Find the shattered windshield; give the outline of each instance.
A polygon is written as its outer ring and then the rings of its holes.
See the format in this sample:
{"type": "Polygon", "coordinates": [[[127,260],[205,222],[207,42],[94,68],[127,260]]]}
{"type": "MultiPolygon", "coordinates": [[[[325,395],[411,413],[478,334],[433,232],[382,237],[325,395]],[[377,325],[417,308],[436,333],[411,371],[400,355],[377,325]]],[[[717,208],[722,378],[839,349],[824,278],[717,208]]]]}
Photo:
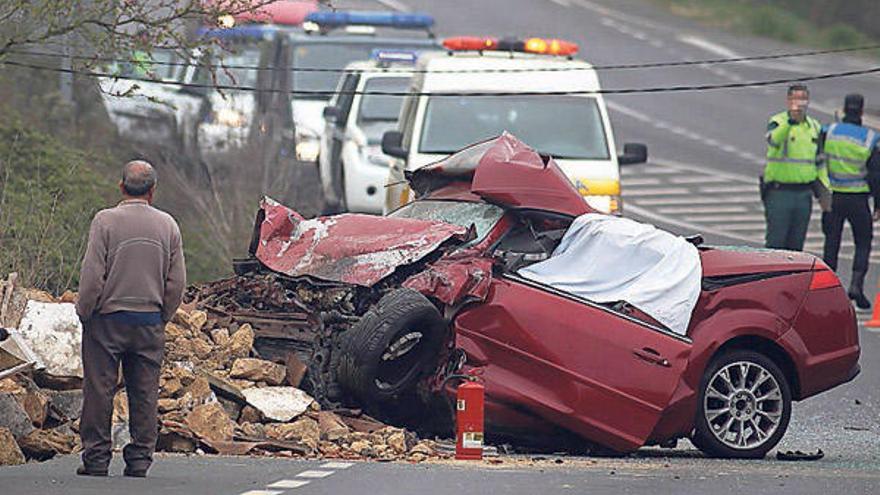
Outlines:
{"type": "Polygon", "coordinates": [[[594,98],[580,97],[549,97],[537,98],[526,96],[488,96],[484,97],[433,97],[428,102],[419,149],[423,153],[449,154],[469,145],[498,135],[505,131],[512,133],[538,151],[562,159],[590,159],[603,160],[609,158],[609,150],[600,111],[594,98]]]}
{"type": "Polygon", "coordinates": [[[468,228],[473,224],[476,230],[476,239],[471,243],[476,243],[480,241],[487,235],[502,216],[504,211],[497,206],[485,203],[479,203],[433,200],[420,200],[408,204],[393,212],[388,216],[400,218],[410,218],[434,221],[440,221],[468,228]]]}

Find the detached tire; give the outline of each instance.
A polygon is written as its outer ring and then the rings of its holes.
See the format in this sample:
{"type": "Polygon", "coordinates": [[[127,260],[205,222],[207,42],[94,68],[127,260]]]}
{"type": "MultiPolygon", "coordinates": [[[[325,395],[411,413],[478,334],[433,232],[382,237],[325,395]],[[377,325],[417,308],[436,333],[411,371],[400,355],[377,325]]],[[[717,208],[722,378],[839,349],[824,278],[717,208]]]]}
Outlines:
{"type": "Polygon", "coordinates": [[[769,450],[775,447],[787,430],[791,414],[791,392],[788,380],[775,362],[761,353],[747,350],[733,350],[718,357],[708,366],[701,381],[693,442],[698,448],[709,456],[727,458],[763,458],[769,450]]]}
{"type": "Polygon", "coordinates": [[[341,386],[366,405],[378,405],[391,402],[414,388],[418,381],[433,370],[440,347],[448,328],[437,308],[425,296],[411,289],[398,289],[387,294],[342,336],[337,378],[341,386]]]}

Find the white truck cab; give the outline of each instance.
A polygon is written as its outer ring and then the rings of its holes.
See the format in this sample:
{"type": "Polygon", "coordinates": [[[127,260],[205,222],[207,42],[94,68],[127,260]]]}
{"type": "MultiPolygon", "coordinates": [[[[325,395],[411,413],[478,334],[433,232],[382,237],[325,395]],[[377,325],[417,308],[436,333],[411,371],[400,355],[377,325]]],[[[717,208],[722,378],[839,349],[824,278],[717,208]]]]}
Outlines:
{"type": "Polygon", "coordinates": [[[535,39],[516,41],[466,37],[444,40],[448,52],[429,54],[419,59],[410,88],[402,107],[398,130],[386,132],[382,141],[382,151],[395,158],[388,174],[384,210],[387,214],[414,199],[403,173],[439,160],[471,144],[485,140],[508,131],[541,153],[553,157],[592,208],[604,212],[619,215],[622,211],[619,165],[646,162],[648,149],[642,144],[627,144],[623,155],[617,156],[614,136],[604,100],[597,91],[601,88],[596,72],[589,63],[571,58],[577,46],[564,41],[535,39]]]}
{"type": "Polygon", "coordinates": [[[324,199],[324,214],[346,211],[382,214],[385,196],[384,188],[392,158],[381,152],[381,138],[386,131],[396,129],[403,97],[360,93],[405,93],[409,87],[412,69],[418,53],[411,51],[397,51],[375,50],[370,61],[353,62],[347,66],[337,88],[337,92],[324,110],[325,128],[322,134],[319,158],[319,171],[324,199]]]}

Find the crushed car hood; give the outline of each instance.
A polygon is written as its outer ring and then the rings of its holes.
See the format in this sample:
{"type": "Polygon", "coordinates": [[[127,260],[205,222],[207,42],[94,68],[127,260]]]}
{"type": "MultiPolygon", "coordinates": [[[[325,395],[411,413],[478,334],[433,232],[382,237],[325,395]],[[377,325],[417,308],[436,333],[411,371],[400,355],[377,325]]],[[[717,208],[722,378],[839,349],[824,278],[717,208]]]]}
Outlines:
{"type": "Polygon", "coordinates": [[[588,213],[594,213],[568,178],[551,157],[543,156],[511,134],[505,132],[499,137],[468,147],[438,162],[413,171],[408,176],[411,187],[422,197],[456,182],[470,181],[470,193],[488,202],[509,208],[542,210],[575,217],[588,213]]]}
{"type": "Polygon", "coordinates": [[[293,277],[308,276],[327,281],[370,287],[394,272],[397,268],[420,260],[438,249],[448,241],[457,243],[466,241],[467,229],[447,223],[410,219],[354,214],[306,219],[291,209],[265,197],[261,203],[259,231],[252,253],[267,269],[293,277]]]}

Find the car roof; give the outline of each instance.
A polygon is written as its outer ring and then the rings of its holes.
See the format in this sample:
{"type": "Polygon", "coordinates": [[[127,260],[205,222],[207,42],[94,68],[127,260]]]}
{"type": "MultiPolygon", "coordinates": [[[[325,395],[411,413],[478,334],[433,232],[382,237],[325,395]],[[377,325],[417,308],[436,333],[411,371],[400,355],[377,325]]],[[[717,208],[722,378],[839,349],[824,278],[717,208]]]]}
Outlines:
{"type": "Polygon", "coordinates": [[[488,51],[481,54],[476,52],[451,52],[429,53],[419,57],[417,64],[418,73],[414,79],[418,91],[430,92],[441,91],[485,91],[489,92],[520,91],[594,91],[600,89],[600,84],[595,70],[586,61],[555,56],[488,51]],[[553,72],[542,73],[537,71],[548,69],[553,72]]]}
{"type": "Polygon", "coordinates": [[[405,62],[387,62],[381,65],[377,60],[363,60],[349,63],[345,68],[346,71],[370,71],[360,74],[365,77],[394,77],[411,78],[413,73],[403,69],[413,69],[413,64],[405,62]],[[382,70],[386,68],[390,70],[382,70]]]}

